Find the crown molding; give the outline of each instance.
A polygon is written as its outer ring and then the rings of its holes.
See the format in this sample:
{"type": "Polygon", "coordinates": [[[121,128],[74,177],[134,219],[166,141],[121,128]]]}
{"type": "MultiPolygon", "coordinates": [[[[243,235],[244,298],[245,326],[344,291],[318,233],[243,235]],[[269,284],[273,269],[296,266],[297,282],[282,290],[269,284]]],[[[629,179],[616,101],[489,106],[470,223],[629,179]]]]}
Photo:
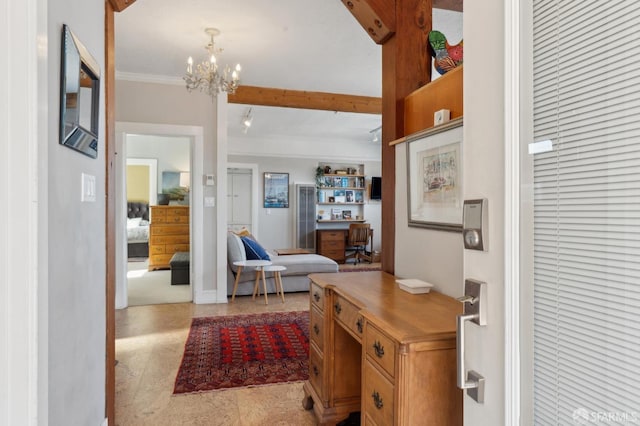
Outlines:
{"type": "Polygon", "coordinates": [[[135,73],[116,71],[116,80],[137,82],[152,83],[161,84],[180,85],[184,85],[185,83],[183,79],[179,77],[172,76],[156,75],[135,73]]]}

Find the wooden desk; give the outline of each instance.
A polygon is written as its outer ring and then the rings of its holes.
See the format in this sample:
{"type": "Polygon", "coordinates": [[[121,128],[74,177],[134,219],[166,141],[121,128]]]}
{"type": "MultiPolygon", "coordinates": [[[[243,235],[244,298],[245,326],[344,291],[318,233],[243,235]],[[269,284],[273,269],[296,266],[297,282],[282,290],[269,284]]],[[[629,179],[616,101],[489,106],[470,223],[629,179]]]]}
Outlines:
{"type": "MultiPolygon", "coordinates": [[[[317,254],[333,259],[336,263],[344,264],[346,260],[346,250],[348,246],[348,241],[349,229],[316,229],[317,254]]],[[[373,251],[373,231],[371,228],[369,242],[371,254],[373,251]]]]}
{"type": "Polygon", "coordinates": [[[382,271],[310,275],[310,345],[309,380],[305,382],[303,406],[307,409],[313,408],[320,425],[332,425],[346,418],[352,412],[361,411],[362,425],[413,425],[462,426],[462,393],[456,386],[456,315],[462,313],[462,305],[454,299],[433,291],[429,294],[413,295],[399,289],[395,283],[395,277],[382,271]]]}

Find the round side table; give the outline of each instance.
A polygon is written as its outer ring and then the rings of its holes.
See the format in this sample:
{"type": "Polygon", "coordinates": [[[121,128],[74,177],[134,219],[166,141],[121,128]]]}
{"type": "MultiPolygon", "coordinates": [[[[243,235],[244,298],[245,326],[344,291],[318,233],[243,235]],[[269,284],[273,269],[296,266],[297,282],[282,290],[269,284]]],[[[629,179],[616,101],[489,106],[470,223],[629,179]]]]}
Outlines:
{"type": "Polygon", "coordinates": [[[239,267],[237,271],[233,290],[232,295],[231,302],[234,302],[240,276],[244,267],[256,267],[256,279],[254,289],[254,298],[255,296],[255,288],[258,284],[260,277],[262,277],[264,287],[265,291],[265,304],[268,304],[266,293],[266,282],[263,267],[271,265],[271,261],[265,260],[246,260],[240,261],[233,262],[234,265],[239,267]]]}
{"type": "MultiPolygon", "coordinates": [[[[270,265],[262,267],[263,272],[273,272],[274,276],[274,284],[277,298],[279,292],[283,303],[285,302],[284,298],[284,294],[281,276],[281,272],[287,269],[285,266],[277,265],[270,265]]],[[[257,283],[254,287],[254,297],[257,291],[259,297],[260,292],[257,283]]]]}

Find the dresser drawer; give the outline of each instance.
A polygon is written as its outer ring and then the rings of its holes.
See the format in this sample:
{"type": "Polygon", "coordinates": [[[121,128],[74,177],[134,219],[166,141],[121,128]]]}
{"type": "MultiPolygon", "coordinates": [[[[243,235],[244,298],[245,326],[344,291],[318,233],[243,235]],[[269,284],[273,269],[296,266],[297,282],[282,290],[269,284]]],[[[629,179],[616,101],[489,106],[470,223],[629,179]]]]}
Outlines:
{"type": "Polygon", "coordinates": [[[311,299],[311,303],[317,307],[321,312],[324,311],[325,297],[324,289],[311,281],[311,290],[310,295],[311,299]]]}
{"type": "Polygon", "coordinates": [[[149,254],[154,255],[166,254],[165,253],[165,245],[163,244],[161,245],[151,245],[149,250],[149,254]]]}
{"type": "Polygon", "coordinates": [[[393,378],[395,375],[395,361],[396,351],[394,341],[388,337],[373,325],[371,323],[367,323],[365,333],[365,345],[367,357],[376,363],[387,373],[393,378]]]}
{"type": "Polygon", "coordinates": [[[157,206],[152,206],[151,209],[151,213],[150,220],[152,221],[165,222],[166,218],[166,209],[155,207],[157,206]]]}
{"type": "Polygon", "coordinates": [[[188,217],[189,215],[189,210],[186,206],[184,207],[175,207],[168,209],[167,208],[166,214],[168,219],[172,221],[174,217],[188,217]]]}
{"type": "Polygon", "coordinates": [[[168,224],[164,225],[156,225],[152,223],[150,229],[150,235],[176,235],[176,234],[180,235],[189,234],[189,225],[172,225],[168,224]]]}
{"type": "Polygon", "coordinates": [[[170,224],[175,223],[184,224],[188,224],[189,222],[189,217],[187,216],[178,216],[168,215],[166,218],[164,223],[170,224]]]}
{"type": "Polygon", "coordinates": [[[321,352],[325,351],[324,350],[324,318],[321,312],[317,308],[312,306],[310,313],[310,340],[315,343],[321,352]]]}
{"type": "Polygon", "coordinates": [[[326,389],[324,375],[323,356],[317,351],[313,345],[310,345],[309,350],[309,380],[311,384],[324,403],[326,404],[327,400],[326,389]]]}
{"type": "Polygon", "coordinates": [[[334,303],[334,317],[345,326],[358,341],[362,340],[364,321],[363,317],[359,313],[360,309],[347,300],[340,296],[338,296],[334,303]]]}
{"type": "Polygon", "coordinates": [[[149,259],[149,267],[154,266],[162,266],[168,268],[170,260],[173,255],[173,253],[169,254],[152,254],[149,259]]]}
{"type": "Polygon", "coordinates": [[[394,385],[385,378],[378,370],[376,366],[368,361],[365,361],[363,372],[363,383],[362,406],[365,416],[374,422],[366,424],[386,425],[390,425],[394,424],[394,385]]]}
{"type": "Polygon", "coordinates": [[[150,244],[189,244],[189,234],[185,235],[154,235],[150,236],[150,244]]]}
{"type": "Polygon", "coordinates": [[[165,247],[165,252],[168,253],[185,252],[189,252],[190,248],[189,244],[167,244],[165,247]]]}

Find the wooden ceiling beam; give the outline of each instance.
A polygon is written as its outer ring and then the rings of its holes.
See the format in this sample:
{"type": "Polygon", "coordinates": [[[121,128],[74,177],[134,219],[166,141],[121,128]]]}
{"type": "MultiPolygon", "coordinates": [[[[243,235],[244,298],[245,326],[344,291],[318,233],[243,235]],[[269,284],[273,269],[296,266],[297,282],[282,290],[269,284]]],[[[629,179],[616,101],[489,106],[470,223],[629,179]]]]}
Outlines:
{"type": "Polygon", "coordinates": [[[235,93],[228,95],[228,103],[307,109],[374,114],[382,114],[382,98],[352,95],[282,89],[251,86],[239,86],[235,93]]]}
{"type": "Polygon", "coordinates": [[[460,12],[463,12],[463,0],[433,0],[433,8],[442,9],[460,12]]]}
{"type": "Polygon", "coordinates": [[[111,6],[115,12],[121,12],[124,10],[136,1],[137,0],[108,0],[111,5],[111,6]]]}
{"type": "Polygon", "coordinates": [[[341,0],[342,2],[374,41],[378,44],[384,44],[394,33],[396,29],[395,6],[395,0],[341,0]]]}

